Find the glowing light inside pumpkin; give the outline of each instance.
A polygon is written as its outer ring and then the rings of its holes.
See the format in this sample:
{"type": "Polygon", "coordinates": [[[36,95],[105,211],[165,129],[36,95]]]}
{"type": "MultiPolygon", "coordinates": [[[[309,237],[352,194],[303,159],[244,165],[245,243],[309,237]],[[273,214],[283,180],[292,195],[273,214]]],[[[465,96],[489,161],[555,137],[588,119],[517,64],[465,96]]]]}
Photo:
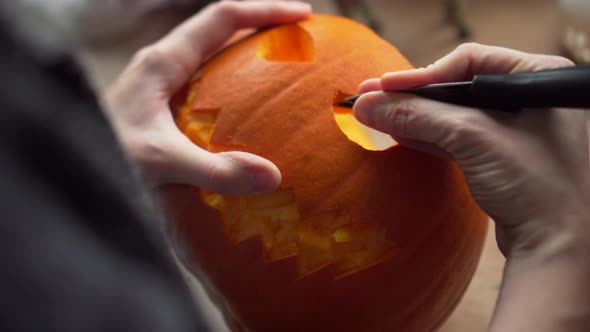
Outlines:
{"type": "Polygon", "coordinates": [[[385,150],[397,144],[397,142],[389,135],[378,131],[366,126],[355,119],[352,109],[335,106],[333,108],[335,120],[339,127],[348,139],[358,144],[367,150],[378,151],[385,150]]]}
{"type": "Polygon", "coordinates": [[[338,126],[348,139],[353,142],[368,150],[375,151],[382,151],[398,144],[390,135],[378,131],[366,126],[358,121],[354,116],[352,108],[340,107],[336,105],[349,95],[339,91],[335,91],[333,98],[333,109],[334,118],[338,126]]]}
{"type": "MultiPolygon", "coordinates": [[[[180,108],[180,113],[176,121],[178,127],[192,142],[201,147],[205,148],[208,144],[214,129],[219,109],[191,109],[188,105],[190,104],[185,104],[180,108]]],[[[191,89],[188,93],[188,99],[192,100],[199,87],[199,80],[193,80],[193,85],[191,89]]]]}
{"type": "Polygon", "coordinates": [[[287,25],[273,29],[268,33],[264,41],[258,47],[256,55],[261,58],[270,61],[301,62],[311,62],[315,61],[315,53],[312,36],[309,33],[297,25],[287,25]]]}
{"type": "Polygon", "coordinates": [[[213,132],[215,122],[218,110],[195,110],[188,112],[189,119],[190,117],[190,122],[188,122],[184,130],[186,134],[195,144],[200,145],[206,145],[209,141],[213,132]]]}
{"type": "Polygon", "coordinates": [[[348,139],[368,150],[375,151],[381,151],[386,150],[395,145],[397,145],[397,143],[391,136],[366,126],[358,121],[355,117],[351,108],[335,106],[341,101],[350,95],[340,91],[335,91],[334,93],[332,111],[334,114],[334,119],[340,129],[348,139]]]}
{"type": "Polygon", "coordinates": [[[275,260],[295,256],[297,260],[298,274],[302,277],[330,265],[334,267],[337,279],[367,268],[395,255],[395,247],[386,237],[386,230],[370,225],[355,225],[347,214],[340,211],[331,211],[303,219],[297,208],[292,190],[282,189],[272,193],[238,196],[221,195],[202,190],[201,197],[206,204],[220,211],[226,234],[230,240],[235,244],[253,237],[259,237],[263,245],[266,259],[275,260]]]}

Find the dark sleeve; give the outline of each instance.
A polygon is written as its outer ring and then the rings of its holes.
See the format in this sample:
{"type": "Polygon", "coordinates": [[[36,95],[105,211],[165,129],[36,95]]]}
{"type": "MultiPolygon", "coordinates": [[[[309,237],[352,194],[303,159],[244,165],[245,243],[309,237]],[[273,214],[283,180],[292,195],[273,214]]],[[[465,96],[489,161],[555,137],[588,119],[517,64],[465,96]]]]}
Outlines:
{"type": "Polygon", "coordinates": [[[0,331],[142,331],[206,331],[205,327],[193,304],[190,294],[169,254],[161,231],[145,193],[138,184],[90,90],[76,69],[66,57],[47,65],[39,65],[14,45],[0,48],[0,331]]]}

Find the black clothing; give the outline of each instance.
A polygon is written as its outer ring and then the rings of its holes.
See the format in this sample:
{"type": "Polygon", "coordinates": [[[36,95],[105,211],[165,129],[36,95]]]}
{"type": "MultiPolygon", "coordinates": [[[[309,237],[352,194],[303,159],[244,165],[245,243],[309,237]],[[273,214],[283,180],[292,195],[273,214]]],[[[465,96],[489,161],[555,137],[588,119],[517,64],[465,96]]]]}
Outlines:
{"type": "Polygon", "coordinates": [[[48,63],[41,63],[31,55],[0,26],[0,331],[139,331],[143,332],[204,331],[205,327],[198,314],[185,284],[168,251],[161,227],[162,223],[156,218],[145,191],[141,188],[87,82],[72,61],[65,55],[48,63]]]}

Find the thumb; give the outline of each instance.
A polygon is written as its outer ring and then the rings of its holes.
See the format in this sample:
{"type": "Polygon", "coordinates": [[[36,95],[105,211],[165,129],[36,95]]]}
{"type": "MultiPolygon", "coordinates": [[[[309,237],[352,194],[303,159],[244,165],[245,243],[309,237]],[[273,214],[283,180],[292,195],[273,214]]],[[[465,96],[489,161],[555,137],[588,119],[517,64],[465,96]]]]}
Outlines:
{"type": "Polygon", "coordinates": [[[258,156],[248,153],[235,151],[229,152],[213,153],[202,149],[186,139],[182,139],[171,146],[171,150],[168,151],[167,165],[163,171],[165,175],[161,182],[172,183],[182,183],[194,185],[220,194],[248,194],[272,191],[280,185],[281,175],[277,167],[271,162],[258,156]]]}
{"type": "Polygon", "coordinates": [[[482,128],[491,125],[490,117],[482,111],[435,101],[408,94],[378,91],[366,93],[355,102],[354,111],[356,118],[364,124],[377,130],[390,134],[400,144],[436,155],[449,157],[449,154],[458,161],[472,147],[474,142],[483,138],[482,128]]]}

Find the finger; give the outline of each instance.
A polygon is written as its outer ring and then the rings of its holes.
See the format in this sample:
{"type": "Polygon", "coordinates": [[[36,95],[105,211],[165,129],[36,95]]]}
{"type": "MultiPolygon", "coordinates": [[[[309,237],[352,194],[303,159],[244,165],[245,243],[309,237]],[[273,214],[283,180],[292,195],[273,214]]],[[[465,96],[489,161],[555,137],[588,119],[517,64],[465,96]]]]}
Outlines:
{"type": "Polygon", "coordinates": [[[198,147],[184,137],[179,137],[169,148],[165,170],[166,175],[162,182],[191,184],[215,192],[225,194],[246,194],[273,191],[280,185],[281,175],[277,167],[269,161],[255,155],[243,152],[234,152],[212,153],[198,147]]]}
{"type": "Polygon", "coordinates": [[[358,93],[365,93],[371,91],[381,90],[381,86],[380,79],[378,78],[373,78],[365,81],[360,84],[358,91],[358,93]]]}
{"type": "Polygon", "coordinates": [[[436,155],[447,157],[451,155],[457,160],[466,158],[465,152],[474,144],[485,138],[485,131],[481,128],[488,127],[493,123],[488,115],[481,111],[435,101],[407,94],[383,92],[369,92],[358,99],[354,107],[355,116],[362,123],[375,129],[392,135],[400,144],[436,155]]]}
{"type": "Polygon", "coordinates": [[[182,84],[196,71],[200,64],[215,52],[238,30],[244,28],[254,28],[297,21],[309,15],[311,11],[311,5],[296,1],[246,1],[242,2],[234,1],[220,1],[208,6],[198,14],[178,27],[154,45],[153,49],[167,56],[174,69],[180,69],[176,73],[175,79],[170,82],[170,90],[175,90],[182,84]]]}
{"type": "Polygon", "coordinates": [[[253,34],[258,30],[254,28],[244,28],[238,30],[232,34],[232,36],[227,39],[223,44],[221,48],[223,48],[231,45],[253,34]]]}
{"type": "Polygon", "coordinates": [[[468,43],[459,46],[455,50],[428,67],[404,71],[387,73],[381,77],[381,87],[386,90],[399,90],[422,85],[445,82],[471,80],[476,74],[492,74],[534,71],[564,67],[574,65],[571,61],[563,57],[548,55],[531,54],[501,47],[489,46],[472,43],[468,43]]]}
{"type": "Polygon", "coordinates": [[[392,137],[395,141],[401,145],[412,149],[430,154],[434,156],[446,159],[453,159],[453,157],[450,153],[433,143],[426,142],[415,139],[404,138],[399,136],[392,135],[392,137]]]}

